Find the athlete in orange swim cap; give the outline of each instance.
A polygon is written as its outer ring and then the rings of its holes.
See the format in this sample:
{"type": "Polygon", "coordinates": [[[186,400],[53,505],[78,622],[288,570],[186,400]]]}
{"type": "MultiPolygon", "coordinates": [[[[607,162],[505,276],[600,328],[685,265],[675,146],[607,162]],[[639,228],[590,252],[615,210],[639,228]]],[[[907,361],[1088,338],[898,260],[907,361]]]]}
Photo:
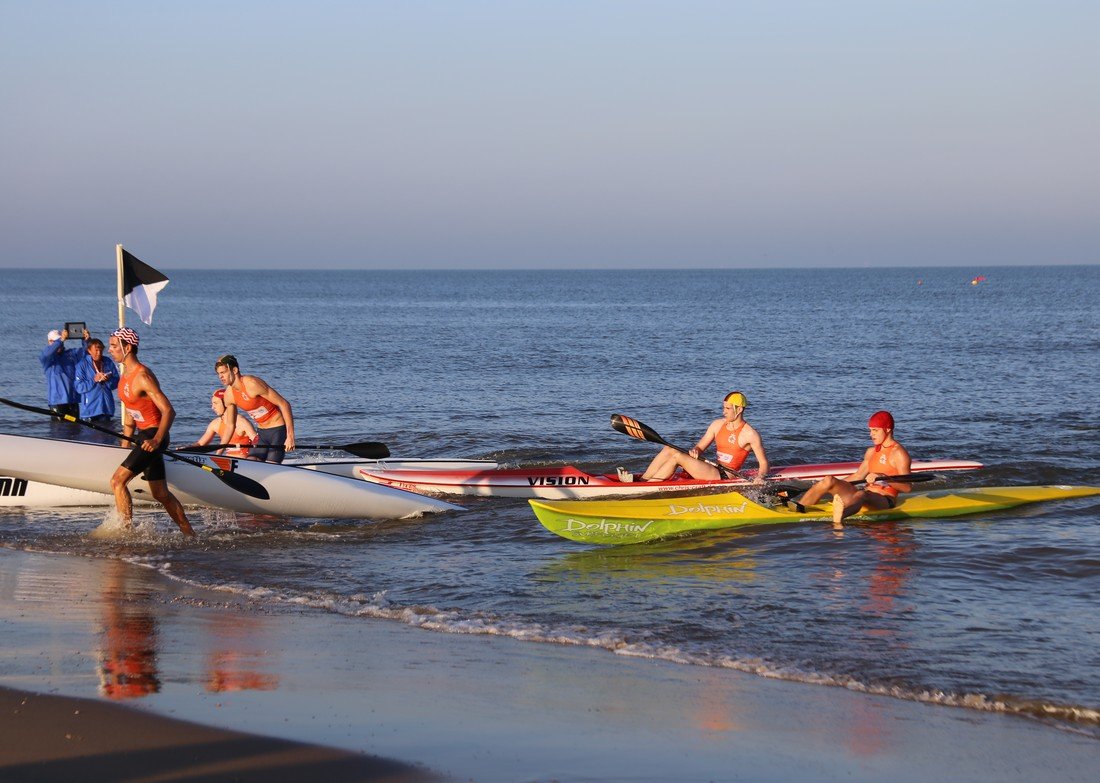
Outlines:
{"type": "Polygon", "coordinates": [[[876,509],[893,508],[900,493],[911,491],[911,484],[904,482],[888,482],[886,477],[910,474],[911,464],[909,453],[893,438],[894,420],[888,411],[877,411],[868,420],[869,433],[873,444],[866,452],[860,467],[853,473],[843,478],[827,477],[814,484],[798,502],[806,506],[813,505],[827,494],[833,497],[833,520],[835,529],[842,527],[842,520],[866,507],[876,509]],[[862,480],[866,482],[864,490],[858,489],[851,483],[862,480]]]}
{"type": "MultiPolygon", "coordinates": [[[[234,429],[228,441],[219,438],[225,426],[225,417],[226,407],[224,401],[225,391],[222,387],[213,392],[211,399],[211,407],[216,416],[208,425],[202,437],[191,446],[204,446],[212,442],[218,436],[219,442],[227,445],[250,446],[256,442],[257,436],[255,428],[247,418],[240,416],[236,418],[234,429]]],[[[248,449],[234,448],[218,451],[225,456],[245,458],[249,458],[248,449]]]]}

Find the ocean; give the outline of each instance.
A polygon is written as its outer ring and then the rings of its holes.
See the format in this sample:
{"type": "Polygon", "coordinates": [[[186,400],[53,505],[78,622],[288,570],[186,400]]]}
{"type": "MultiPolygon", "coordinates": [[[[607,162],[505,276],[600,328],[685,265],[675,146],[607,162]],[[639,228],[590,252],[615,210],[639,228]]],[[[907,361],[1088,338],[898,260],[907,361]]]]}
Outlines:
{"type": "MultiPolygon", "coordinates": [[[[156,373],[177,411],[173,442],[197,439],[209,421],[215,357],[233,352],[245,373],[259,374],[293,403],[299,442],[384,441],[395,457],[484,458],[510,465],[575,464],[592,472],[644,467],[658,447],[625,437],[608,426],[611,413],[630,414],[687,448],[720,413],[724,394],[741,389],[773,464],[858,460],[867,446],[866,417],[882,407],[894,412],[898,438],[916,459],[980,459],[985,470],[945,475],[934,487],[1017,484],[1099,484],[1097,377],[1100,373],[1100,267],[975,268],[673,271],[172,271],[150,327],[127,315],[142,337],[142,358],[156,373]]],[[[1100,738],[1100,501],[1086,498],[961,519],[852,524],[838,535],[827,523],[716,532],[640,546],[609,548],[567,542],[543,530],[523,500],[468,498],[467,510],[400,522],[264,520],[196,509],[197,542],[182,541],[161,510],[136,512],[157,531],[115,542],[88,538],[109,512],[104,509],[0,509],[0,546],[127,561],[156,570],[180,584],[245,596],[254,606],[387,619],[436,633],[506,635],[530,644],[591,646],[614,654],[719,668],[960,708],[1016,714],[1100,738]]],[[[113,267],[102,271],[6,270],[0,326],[13,343],[0,377],[0,396],[43,406],[44,384],[37,357],[49,329],[81,319],[103,339],[117,323],[113,267]]],[[[50,435],[50,421],[0,406],[0,432],[50,435]]]]}

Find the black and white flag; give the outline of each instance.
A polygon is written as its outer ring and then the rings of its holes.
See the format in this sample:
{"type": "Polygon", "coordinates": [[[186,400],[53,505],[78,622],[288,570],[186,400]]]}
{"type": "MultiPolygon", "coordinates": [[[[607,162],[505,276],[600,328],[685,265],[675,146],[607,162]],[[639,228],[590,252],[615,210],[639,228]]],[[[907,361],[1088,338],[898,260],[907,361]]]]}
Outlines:
{"type": "Polygon", "coordinates": [[[124,301],[125,305],[135,312],[145,325],[150,325],[157,302],[157,294],[170,282],[165,275],[141,261],[124,249],[122,249],[122,266],[124,301]]]}

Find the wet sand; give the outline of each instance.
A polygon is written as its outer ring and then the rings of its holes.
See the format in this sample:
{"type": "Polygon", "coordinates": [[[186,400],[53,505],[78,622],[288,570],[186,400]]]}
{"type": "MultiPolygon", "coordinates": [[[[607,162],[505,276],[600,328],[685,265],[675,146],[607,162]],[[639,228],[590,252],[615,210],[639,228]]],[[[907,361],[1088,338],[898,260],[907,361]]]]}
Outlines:
{"type": "Polygon", "coordinates": [[[44,695],[0,688],[0,730],[4,739],[0,759],[0,775],[5,780],[63,781],[220,780],[261,783],[318,780],[346,783],[368,781],[409,783],[439,779],[406,765],[340,750],[209,727],[146,713],[98,700],[44,695]]]}
{"type": "Polygon", "coordinates": [[[188,589],[150,570],[115,561],[0,550],[0,684],[19,690],[93,699],[74,702],[4,692],[0,698],[4,741],[0,753],[0,779],[70,779],[75,768],[87,779],[248,779],[246,773],[277,781],[272,770],[284,770],[285,779],[412,780],[429,770],[458,780],[819,781],[844,780],[1092,780],[1100,757],[1100,741],[1036,721],[849,692],[843,689],[769,680],[737,672],[624,657],[595,649],[528,643],[502,638],[435,633],[390,622],[242,602],[218,592],[188,589]],[[224,728],[309,744],[305,746],[224,732],[224,728]],[[159,720],[162,716],[216,728],[159,720]],[[92,731],[81,717],[95,714],[92,731]]]}

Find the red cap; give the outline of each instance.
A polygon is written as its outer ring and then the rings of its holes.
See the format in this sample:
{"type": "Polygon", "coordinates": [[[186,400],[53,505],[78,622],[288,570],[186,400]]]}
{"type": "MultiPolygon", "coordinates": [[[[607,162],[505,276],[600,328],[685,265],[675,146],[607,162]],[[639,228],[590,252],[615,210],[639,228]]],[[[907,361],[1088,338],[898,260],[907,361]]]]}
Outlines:
{"type": "Polygon", "coordinates": [[[895,425],[892,415],[886,411],[879,411],[871,415],[868,422],[868,426],[874,428],[878,428],[886,430],[893,430],[895,425]]]}
{"type": "Polygon", "coordinates": [[[221,388],[214,391],[212,396],[220,399],[224,400],[225,392],[225,388],[221,388]]]}

